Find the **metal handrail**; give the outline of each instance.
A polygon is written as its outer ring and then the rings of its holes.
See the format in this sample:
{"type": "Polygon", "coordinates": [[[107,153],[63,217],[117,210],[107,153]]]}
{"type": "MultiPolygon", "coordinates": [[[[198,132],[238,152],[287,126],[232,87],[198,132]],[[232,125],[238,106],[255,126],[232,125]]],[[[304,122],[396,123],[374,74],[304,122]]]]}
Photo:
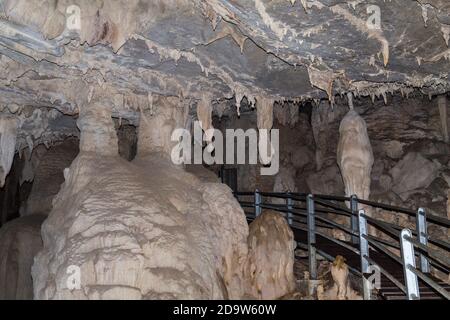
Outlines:
{"type": "Polygon", "coordinates": [[[431,287],[448,300],[450,300],[450,293],[446,290],[443,288],[432,279],[411,265],[408,265],[407,268],[414,273],[425,282],[431,286],[431,287]]]}
{"type": "Polygon", "coordinates": [[[369,257],[365,255],[364,258],[370,263],[373,265],[377,266],[377,267],[383,275],[384,275],[395,285],[401,290],[405,293],[407,293],[406,287],[399,281],[390,273],[387,271],[372,259],[369,257]]]}
{"type": "Polygon", "coordinates": [[[422,272],[416,268],[415,261],[414,247],[422,248],[428,251],[429,248],[423,246],[423,244],[413,239],[411,231],[407,229],[403,229],[401,233],[401,238],[400,238],[402,249],[402,254],[406,285],[408,293],[407,294],[410,300],[413,299],[420,299],[420,293],[418,285],[418,277],[423,281],[429,285],[446,299],[450,300],[450,293],[423,272],[422,272]]]}
{"type": "Polygon", "coordinates": [[[261,192],[257,190],[253,192],[236,192],[235,196],[254,196],[254,201],[240,201],[243,207],[254,207],[254,213],[245,212],[248,216],[256,217],[260,214],[262,209],[269,209],[281,212],[287,218],[288,222],[293,228],[307,232],[308,244],[302,246],[308,250],[310,275],[312,279],[317,279],[317,270],[316,253],[331,261],[333,257],[320,249],[316,248],[316,235],[324,238],[361,256],[361,272],[349,266],[351,271],[362,276],[365,299],[370,299],[371,287],[364,275],[369,273],[369,264],[377,266],[379,271],[411,299],[416,299],[420,298],[419,288],[417,284],[417,277],[423,280],[444,297],[448,299],[448,292],[427,275],[430,265],[445,269],[450,268],[450,260],[438,254],[437,250],[428,247],[428,242],[450,252],[450,244],[445,241],[428,236],[426,222],[431,222],[446,227],[450,227],[450,220],[432,215],[426,216],[424,210],[420,209],[416,212],[408,209],[360,199],[355,196],[347,197],[324,195],[309,195],[302,193],[283,193],[261,192]],[[410,236],[400,236],[403,234],[402,227],[388,222],[379,220],[365,214],[364,210],[358,210],[358,203],[390,211],[402,213],[416,217],[417,231],[408,231],[410,236]],[[405,286],[369,256],[369,247],[385,254],[404,267],[406,285],[405,286]],[[352,240],[355,245],[355,237],[359,242],[360,246],[359,250],[349,244],[317,230],[316,227],[339,229],[352,236],[352,240]],[[398,242],[392,243],[388,241],[368,234],[367,223],[381,230],[398,242]],[[317,213],[336,214],[350,217],[351,228],[333,221],[317,213]],[[267,203],[262,201],[262,197],[284,199],[287,204],[267,203]],[[402,258],[398,257],[385,246],[401,249],[402,258]],[[409,243],[408,251],[411,262],[405,262],[405,243],[409,243]],[[331,201],[350,203],[351,208],[344,207],[331,201]],[[418,256],[420,263],[420,271],[415,266],[415,260],[418,256]],[[306,203],[306,207],[296,205],[294,202],[306,203]],[[417,252],[413,251],[414,246],[418,248],[417,252]],[[417,240],[411,236],[417,236],[417,240]]]}

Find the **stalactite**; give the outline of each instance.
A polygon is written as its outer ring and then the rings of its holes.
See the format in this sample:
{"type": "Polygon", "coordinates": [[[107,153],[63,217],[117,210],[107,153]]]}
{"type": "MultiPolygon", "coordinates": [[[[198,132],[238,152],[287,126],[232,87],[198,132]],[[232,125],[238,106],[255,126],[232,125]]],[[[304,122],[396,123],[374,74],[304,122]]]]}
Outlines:
{"type": "Polygon", "coordinates": [[[248,239],[249,253],[249,257],[246,263],[245,273],[247,282],[247,293],[254,298],[267,300],[268,299],[277,299],[291,293],[295,290],[295,280],[293,271],[295,242],[292,231],[283,216],[277,212],[267,211],[255,219],[250,226],[248,239]]]}
{"type": "Polygon", "coordinates": [[[172,148],[177,143],[171,140],[171,136],[174,129],[180,128],[184,128],[185,122],[185,108],[182,103],[181,106],[177,97],[167,97],[155,95],[152,95],[152,108],[141,108],[141,118],[138,137],[138,156],[141,156],[152,153],[159,153],[165,156],[170,156],[172,148]]]}

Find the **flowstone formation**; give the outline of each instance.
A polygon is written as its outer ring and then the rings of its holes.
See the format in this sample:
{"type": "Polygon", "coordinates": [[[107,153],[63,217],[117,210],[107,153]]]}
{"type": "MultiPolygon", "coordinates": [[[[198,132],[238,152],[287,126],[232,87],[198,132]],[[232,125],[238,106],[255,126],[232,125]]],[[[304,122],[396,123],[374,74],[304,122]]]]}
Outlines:
{"type": "MultiPolygon", "coordinates": [[[[339,130],[340,137],[337,152],[337,160],[345,186],[345,193],[347,197],[354,195],[361,199],[369,199],[372,167],[374,162],[374,158],[372,149],[367,131],[367,127],[365,122],[353,108],[351,103],[351,109],[342,120],[339,130]]],[[[342,240],[346,239],[341,230],[334,230],[335,235],[342,240]]],[[[342,217],[335,219],[343,222],[348,219],[342,217]]],[[[370,215],[370,211],[366,210],[367,214],[370,215]]]]}
{"type": "Polygon", "coordinates": [[[292,231],[283,216],[277,212],[269,211],[265,211],[251,223],[248,237],[249,255],[246,268],[246,278],[249,284],[248,287],[252,296],[259,299],[278,299],[295,292],[295,280],[293,271],[294,259],[294,250],[296,245],[292,231]]]}

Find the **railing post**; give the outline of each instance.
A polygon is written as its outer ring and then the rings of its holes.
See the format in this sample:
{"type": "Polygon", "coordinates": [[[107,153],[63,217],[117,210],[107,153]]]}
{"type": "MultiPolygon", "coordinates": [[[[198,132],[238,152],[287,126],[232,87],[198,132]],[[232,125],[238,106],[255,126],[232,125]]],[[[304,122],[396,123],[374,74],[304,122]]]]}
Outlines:
{"type": "Polygon", "coordinates": [[[255,190],[254,200],[255,214],[255,218],[259,216],[260,215],[262,210],[261,209],[261,194],[260,194],[258,189],[255,190]]]}
{"type": "Polygon", "coordinates": [[[368,233],[367,229],[367,220],[365,217],[365,212],[362,208],[358,213],[359,229],[359,237],[360,251],[361,267],[363,290],[363,296],[364,300],[371,300],[371,284],[368,279],[364,276],[370,272],[369,267],[369,263],[366,257],[369,257],[369,244],[367,238],[368,233]]]}
{"type": "MultiPolygon", "coordinates": [[[[426,246],[427,246],[428,242],[427,226],[426,217],[426,213],[424,209],[423,208],[419,208],[417,212],[416,221],[416,227],[417,235],[419,242],[426,246]]],[[[424,273],[429,273],[430,271],[430,266],[429,262],[425,256],[421,253],[419,253],[420,265],[421,271],[424,273]]]]}
{"type": "Polygon", "coordinates": [[[292,225],[293,221],[292,216],[293,205],[293,201],[290,195],[290,193],[288,193],[289,197],[286,200],[287,209],[288,211],[287,216],[288,224],[291,225],[292,225]]]}
{"type": "Polygon", "coordinates": [[[315,215],[314,200],[313,195],[307,195],[307,216],[308,238],[308,243],[309,265],[309,270],[310,276],[312,280],[317,280],[317,270],[316,249],[316,245],[315,222],[315,215]]]}
{"type": "Polygon", "coordinates": [[[413,244],[404,237],[412,237],[412,232],[408,229],[403,229],[400,235],[401,252],[403,264],[404,274],[407,292],[408,300],[415,300],[420,299],[419,289],[417,275],[409,269],[411,267],[416,268],[414,249],[413,244]]]}
{"type": "MultiPolygon", "coordinates": [[[[358,209],[358,200],[356,195],[352,195],[350,203],[351,207],[352,214],[351,219],[351,229],[353,232],[358,233],[359,228],[358,209]]],[[[359,243],[359,237],[354,235],[352,235],[352,243],[356,245],[359,243]]]]}

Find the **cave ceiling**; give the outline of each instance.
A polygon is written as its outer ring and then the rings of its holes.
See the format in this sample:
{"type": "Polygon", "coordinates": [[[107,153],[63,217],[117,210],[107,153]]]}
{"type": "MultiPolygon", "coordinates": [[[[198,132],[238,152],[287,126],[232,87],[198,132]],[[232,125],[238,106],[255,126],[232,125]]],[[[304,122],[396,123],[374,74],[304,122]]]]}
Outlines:
{"type": "Polygon", "coordinates": [[[446,0],[373,0],[369,1],[307,0],[167,0],[163,1],[133,0],[91,0],[0,0],[0,66],[0,105],[3,112],[14,113],[25,108],[50,108],[74,116],[88,99],[93,86],[101,86],[114,117],[136,121],[137,113],[151,104],[153,94],[179,97],[184,100],[195,101],[207,97],[212,100],[243,101],[253,102],[262,97],[278,101],[288,100],[333,99],[334,95],[352,92],[356,95],[377,97],[396,92],[406,94],[416,91],[430,95],[448,92],[450,87],[449,72],[450,2],[446,0]],[[379,10],[380,29],[373,28],[373,9],[374,4],[379,10]],[[76,25],[79,14],[79,28],[72,28],[76,25]]]}

